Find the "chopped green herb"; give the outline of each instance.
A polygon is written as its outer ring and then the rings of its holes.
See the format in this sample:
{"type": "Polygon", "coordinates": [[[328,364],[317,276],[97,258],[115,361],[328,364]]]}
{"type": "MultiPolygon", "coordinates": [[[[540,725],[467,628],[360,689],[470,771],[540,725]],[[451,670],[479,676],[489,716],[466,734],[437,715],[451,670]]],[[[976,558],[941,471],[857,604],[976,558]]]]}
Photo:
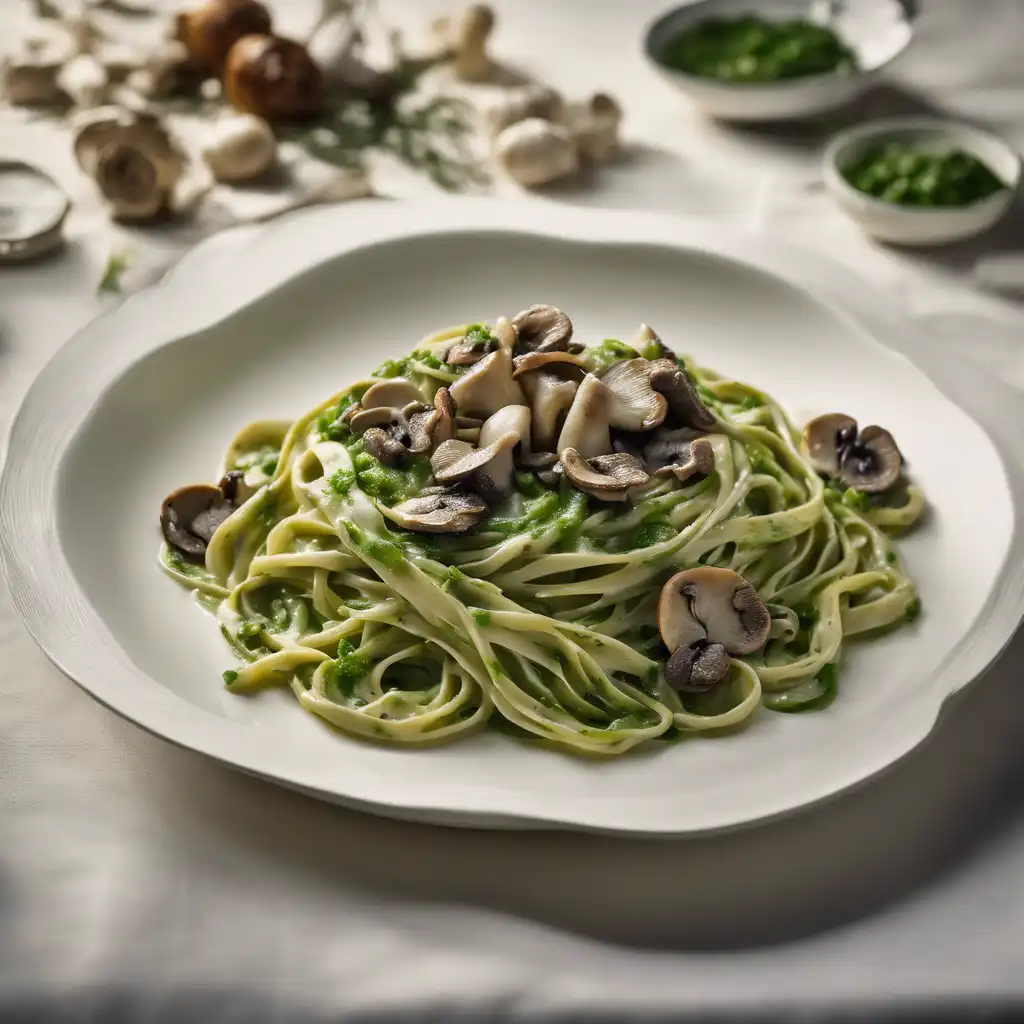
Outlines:
{"type": "Polygon", "coordinates": [[[354,685],[370,671],[370,662],[365,656],[358,654],[352,644],[343,637],[339,642],[336,661],[332,671],[334,681],[345,696],[352,696],[354,685]]]}
{"type": "Polygon", "coordinates": [[[484,609],[472,609],[472,616],[477,625],[484,627],[490,626],[491,620],[491,612],[484,609]]]}
{"type": "Polygon", "coordinates": [[[590,369],[595,371],[603,369],[621,361],[639,357],[640,353],[634,347],[615,339],[606,339],[600,344],[586,348],[584,356],[590,369]]]}
{"type": "Polygon", "coordinates": [[[232,684],[238,679],[238,672],[233,670],[227,670],[222,673],[222,678],[225,684],[230,686],[232,684]]]}
{"type": "Polygon", "coordinates": [[[863,491],[851,487],[844,490],[842,497],[842,503],[846,506],[856,511],[864,511],[871,507],[871,498],[869,494],[863,491]]]}
{"type": "Polygon", "coordinates": [[[351,487],[356,481],[356,475],[354,471],[344,468],[340,468],[329,477],[328,486],[329,490],[336,495],[341,496],[347,495],[351,487]]]}
{"type": "Polygon", "coordinates": [[[747,411],[762,407],[765,403],[759,397],[751,395],[744,398],[739,405],[740,409],[747,411]]]}
{"type": "Polygon", "coordinates": [[[98,285],[98,293],[120,292],[121,288],[121,280],[125,272],[131,267],[135,260],[135,251],[128,249],[111,252],[98,285]]]}

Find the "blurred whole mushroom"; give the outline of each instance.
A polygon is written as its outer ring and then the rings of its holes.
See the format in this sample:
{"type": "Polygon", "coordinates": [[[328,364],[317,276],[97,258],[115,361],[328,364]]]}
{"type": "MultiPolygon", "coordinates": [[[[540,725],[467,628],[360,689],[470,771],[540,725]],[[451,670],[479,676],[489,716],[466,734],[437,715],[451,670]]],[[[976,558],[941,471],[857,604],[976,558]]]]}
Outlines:
{"type": "Polygon", "coordinates": [[[210,71],[219,73],[235,43],[249,35],[267,35],[271,32],[272,20],[267,8],[256,0],[207,0],[195,7],[177,14],[177,37],[187,48],[190,55],[210,71]]]}
{"type": "Polygon", "coordinates": [[[94,179],[117,219],[133,222],[152,220],[173,205],[174,191],[185,171],[186,159],[160,120],[154,114],[107,107],[96,110],[79,126],[74,143],[75,157],[81,169],[94,179]]]}
{"type": "Polygon", "coordinates": [[[495,16],[491,7],[484,4],[474,4],[467,8],[455,27],[452,47],[454,58],[453,68],[456,78],[465,82],[486,82],[494,76],[495,65],[487,53],[486,45],[495,25],[495,16]]]}
{"type": "Polygon", "coordinates": [[[90,53],[84,53],[76,56],[63,65],[58,74],[56,81],[62,92],[68,96],[79,109],[91,109],[99,106],[106,101],[111,83],[110,77],[105,66],[99,58],[90,53]]]}
{"type": "Polygon", "coordinates": [[[492,134],[496,134],[511,125],[528,118],[540,118],[547,121],[558,122],[562,121],[565,115],[565,103],[560,93],[549,87],[534,83],[507,89],[502,96],[485,109],[485,119],[492,134]]]}
{"type": "Polygon", "coordinates": [[[495,154],[499,164],[513,180],[526,187],[537,187],[569,176],[577,171],[579,164],[576,146],[568,130],[564,127],[533,116],[511,125],[500,132],[495,140],[495,154]]]}
{"type": "Polygon", "coordinates": [[[224,183],[234,183],[250,181],[266,173],[277,160],[277,140],[269,124],[263,119],[253,114],[244,113],[231,116],[218,122],[213,126],[211,138],[201,154],[217,181],[224,183]]]}
{"type": "Polygon", "coordinates": [[[224,85],[228,99],[236,108],[270,120],[294,120],[311,118],[321,110],[325,101],[325,87],[322,73],[302,44],[278,36],[250,35],[239,40],[231,49],[225,66],[224,85]]]}
{"type": "Polygon", "coordinates": [[[568,114],[569,131],[576,144],[580,158],[596,163],[606,162],[616,155],[620,147],[619,128],[622,118],[622,109],[614,98],[604,93],[596,93],[585,103],[571,109],[568,114]]]}
{"type": "Polygon", "coordinates": [[[57,80],[62,67],[62,60],[53,55],[27,52],[8,56],[0,62],[0,93],[9,104],[16,106],[44,105],[60,102],[66,98],[57,80]]]}

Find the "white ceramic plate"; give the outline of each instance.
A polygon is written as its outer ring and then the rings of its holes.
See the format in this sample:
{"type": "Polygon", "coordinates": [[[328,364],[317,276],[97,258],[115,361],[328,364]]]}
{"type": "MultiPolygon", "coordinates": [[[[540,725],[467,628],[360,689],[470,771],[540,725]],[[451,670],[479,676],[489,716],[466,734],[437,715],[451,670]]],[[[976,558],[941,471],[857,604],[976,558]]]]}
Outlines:
{"type": "Polygon", "coordinates": [[[56,664],[102,702],[158,735],[284,785],[387,814],[469,825],[548,825],[653,834],[677,834],[730,826],[796,808],[839,791],[893,762],[928,734],[945,697],[977,675],[1001,649],[1022,615],[1022,561],[1013,505],[1022,487],[1020,412],[995,385],[984,392],[961,367],[934,364],[933,371],[996,430],[996,441],[889,343],[924,353],[922,340],[844,273],[781,245],[674,218],[577,210],[540,202],[517,204],[462,200],[419,207],[374,201],[310,213],[204,245],[166,280],[88,327],[62,350],[35,382],[15,423],[0,492],[0,546],[14,599],[30,630],[56,664]],[[439,326],[513,312],[538,300],[569,310],[581,337],[624,336],[646,319],[676,348],[776,394],[798,418],[836,408],[893,430],[935,509],[925,525],[901,545],[924,602],[918,623],[847,651],[839,699],[823,713],[791,716],[763,712],[740,734],[665,745],[609,762],[583,760],[487,734],[428,752],[374,746],[333,732],[282,692],[247,698],[226,694],[219,677],[233,660],[212,619],[157,569],[158,509],[164,495],[183,482],[209,479],[229,438],[253,417],[292,417],[439,326]],[[814,293],[797,283],[815,276],[814,293]]]}

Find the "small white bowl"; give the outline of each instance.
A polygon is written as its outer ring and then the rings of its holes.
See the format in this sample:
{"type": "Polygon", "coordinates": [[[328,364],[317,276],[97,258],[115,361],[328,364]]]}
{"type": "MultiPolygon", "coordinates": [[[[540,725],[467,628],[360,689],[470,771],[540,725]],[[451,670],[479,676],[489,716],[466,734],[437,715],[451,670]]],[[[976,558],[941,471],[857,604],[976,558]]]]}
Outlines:
{"type": "Polygon", "coordinates": [[[645,54],[662,76],[683,90],[704,112],[727,121],[760,122],[804,118],[843,106],[860,94],[908,45],[914,33],[906,4],[897,0],[862,0],[813,4],[805,0],[696,0],[670,10],[650,25],[645,36],[645,54]],[[803,18],[829,25],[856,54],[858,69],[850,73],[824,73],[767,84],[732,83],[690,74],[668,67],[661,61],[667,45],[685,29],[708,18],[731,18],[754,12],[772,21],[803,18]],[[819,13],[835,9],[834,17],[819,17],[819,13]]]}
{"type": "Polygon", "coordinates": [[[997,135],[966,124],[935,118],[908,118],[880,120],[846,130],[838,135],[828,144],[823,157],[823,175],[826,186],[841,208],[869,234],[881,240],[909,246],[922,246],[952,243],[977,235],[997,222],[1011,205],[1021,178],[1021,158],[1017,151],[997,135]],[[876,198],[859,191],[844,178],[841,169],[861,157],[868,149],[892,141],[918,144],[939,152],[958,148],[980,159],[1002,180],[1006,187],[986,198],[968,205],[950,208],[905,206],[876,198]]]}

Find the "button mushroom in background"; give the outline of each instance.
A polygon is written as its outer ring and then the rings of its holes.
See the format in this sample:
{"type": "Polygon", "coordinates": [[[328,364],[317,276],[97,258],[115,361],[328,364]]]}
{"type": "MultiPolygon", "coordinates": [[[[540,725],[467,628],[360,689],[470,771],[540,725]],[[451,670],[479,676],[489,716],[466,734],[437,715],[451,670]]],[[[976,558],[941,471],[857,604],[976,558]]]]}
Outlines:
{"type": "Polygon", "coordinates": [[[562,95],[552,88],[536,83],[531,83],[526,85],[509,88],[497,99],[488,104],[484,110],[484,118],[492,135],[496,135],[511,125],[530,118],[539,118],[550,122],[563,123],[566,115],[566,106],[562,95]]]}
{"type": "Polygon", "coordinates": [[[533,116],[513,124],[501,131],[495,139],[495,156],[502,169],[517,183],[528,188],[545,185],[568,177],[576,173],[579,167],[579,159],[576,146],[567,128],[533,116]]]}
{"type": "Polygon", "coordinates": [[[278,150],[277,141],[273,131],[265,120],[253,114],[238,114],[218,121],[213,125],[209,141],[202,151],[203,159],[218,182],[237,183],[252,181],[267,173],[276,163],[278,150]]]}
{"type": "Polygon", "coordinates": [[[271,15],[265,6],[255,0],[207,0],[177,15],[176,36],[186,47],[190,55],[211,73],[220,74],[231,48],[243,37],[251,35],[269,35],[272,28],[271,15]]]}
{"type": "Polygon", "coordinates": [[[803,433],[802,446],[807,457],[817,472],[828,478],[839,480],[847,486],[869,493],[883,492],[894,486],[900,479],[903,461],[901,454],[891,434],[879,426],[868,426],[859,432],[856,420],[844,414],[833,413],[817,417],[808,422],[803,433]]]}
{"type": "Polygon", "coordinates": [[[183,152],[159,119],[153,114],[106,106],[92,112],[81,123],[75,137],[74,150],[79,167],[96,182],[116,218],[132,222],[142,222],[156,219],[174,206],[174,192],[184,174],[187,162],[183,152]]]}
{"type": "Polygon", "coordinates": [[[569,108],[567,115],[568,128],[582,160],[594,163],[606,163],[615,157],[620,150],[619,128],[623,115],[622,108],[613,97],[605,93],[596,93],[587,102],[569,108]]]}
{"type": "Polygon", "coordinates": [[[487,52],[487,43],[495,25],[495,16],[492,8],[483,4],[474,4],[466,9],[456,24],[452,44],[454,60],[453,67],[455,77],[464,82],[477,83],[490,81],[495,73],[495,66],[487,52]]]}
{"type": "Polygon", "coordinates": [[[701,566],[676,573],[663,585],[658,604],[658,624],[662,639],[671,654],[665,669],[667,682],[681,692],[700,693],[710,689],[727,675],[729,667],[728,655],[739,656],[750,654],[762,648],[768,639],[771,623],[770,614],[751,584],[734,571],[724,568],[701,566]]]}
{"type": "Polygon", "coordinates": [[[302,44],[279,36],[246,35],[232,46],[227,56],[224,74],[224,87],[227,98],[238,110],[255,114],[270,121],[310,119],[321,111],[326,101],[325,85],[321,71],[302,44]]]}

